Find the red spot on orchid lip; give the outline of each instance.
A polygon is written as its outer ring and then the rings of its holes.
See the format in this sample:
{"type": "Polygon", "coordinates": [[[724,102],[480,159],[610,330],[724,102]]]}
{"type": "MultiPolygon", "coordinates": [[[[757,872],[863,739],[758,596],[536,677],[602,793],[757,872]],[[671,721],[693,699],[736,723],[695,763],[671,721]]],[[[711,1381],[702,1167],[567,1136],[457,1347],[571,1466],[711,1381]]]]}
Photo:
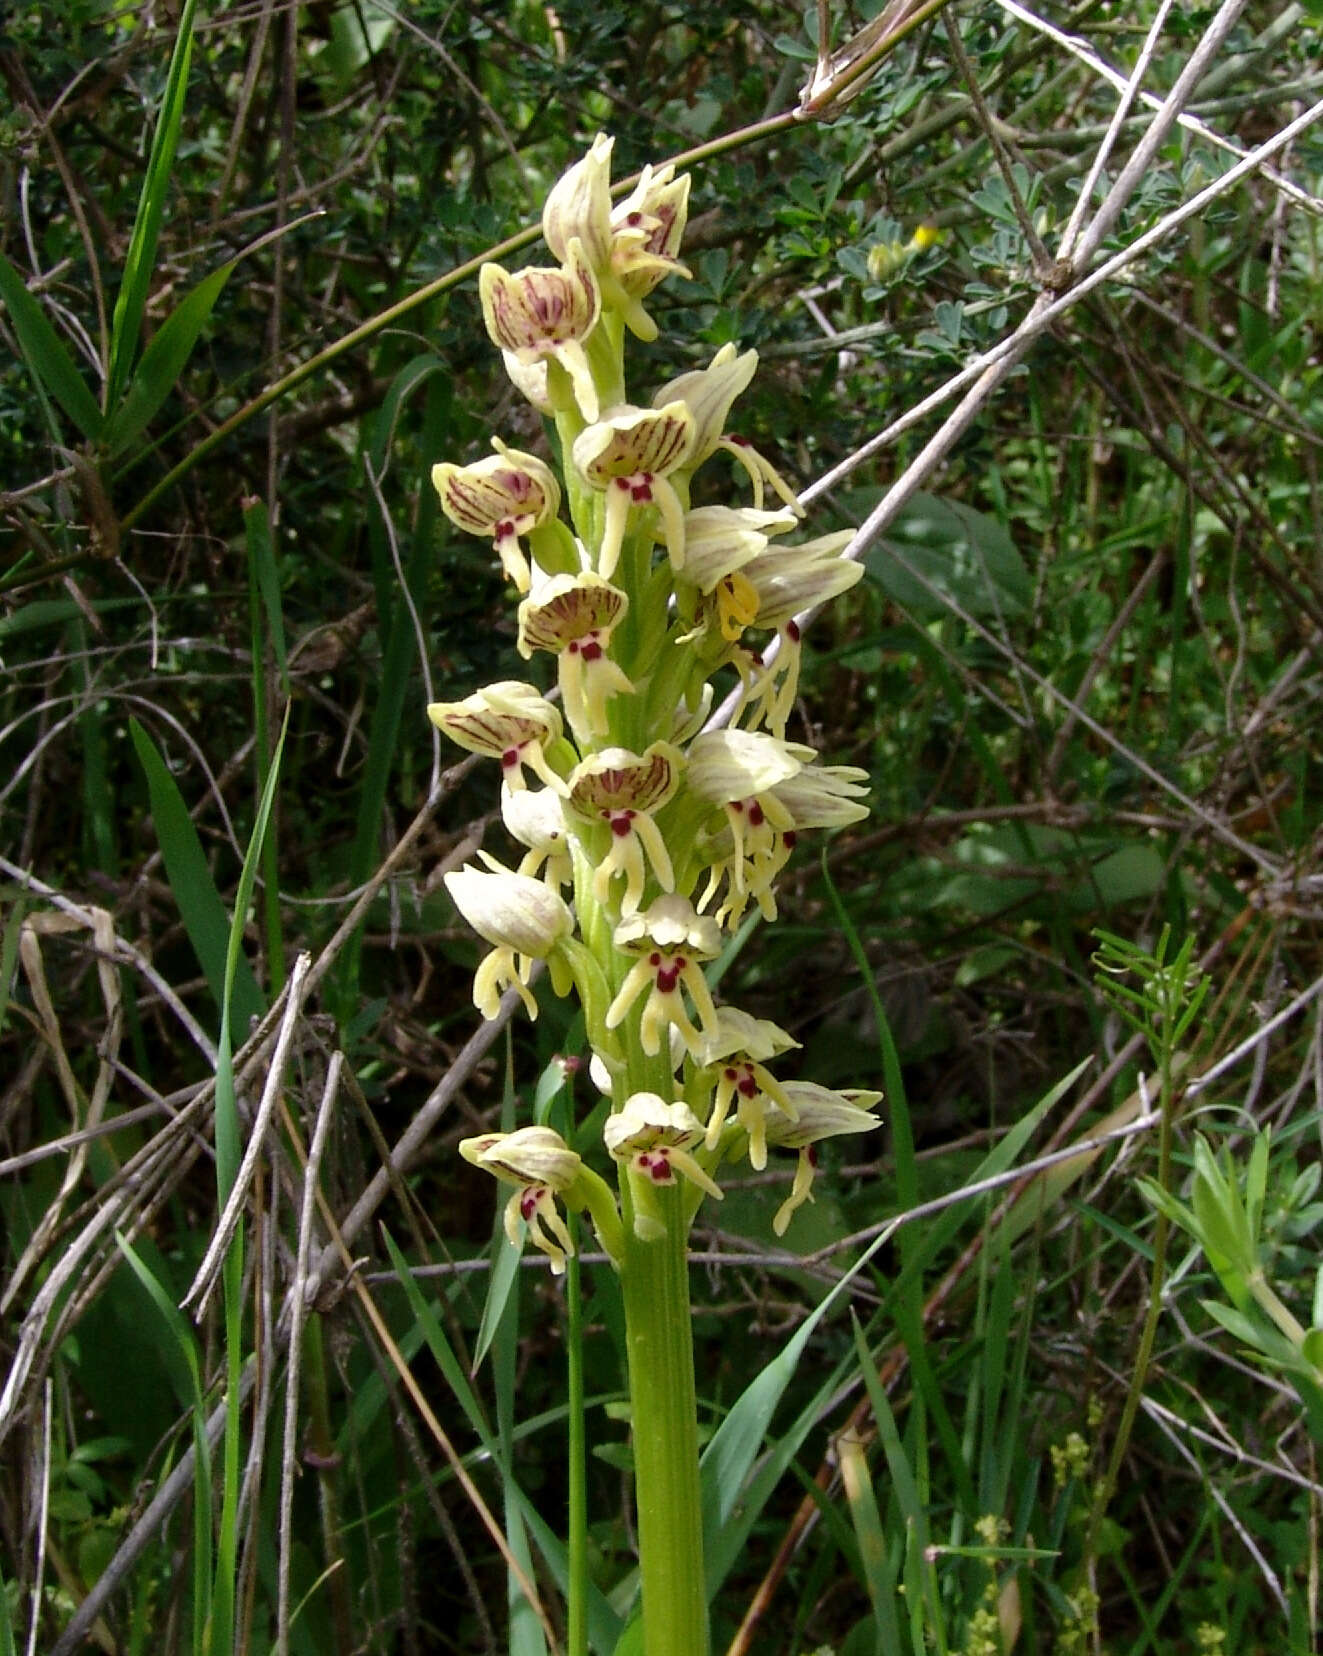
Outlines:
{"type": "Polygon", "coordinates": [[[801,636],[801,630],[793,618],[788,624],[786,630],[787,635],[792,642],[799,643],[801,636]]]}
{"type": "Polygon", "coordinates": [[[520,756],[520,750],[516,747],[512,747],[503,751],[500,762],[503,768],[512,769],[518,767],[520,756]]]}
{"type": "Polygon", "coordinates": [[[765,814],[760,804],[755,800],[750,803],[749,812],[749,819],[751,824],[756,827],[762,825],[765,820],[765,814]]]}
{"type": "Polygon", "coordinates": [[[756,1080],[751,1073],[746,1072],[738,1085],[738,1090],[742,1097],[749,1098],[755,1097],[759,1090],[756,1080]]]}
{"type": "MultiPolygon", "coordinates": [[[[601,645],[595,640],[590,640],[583,643],[580,653],[585,661],[596,661],[602,658],[603,652],[601,645]]],[[[576,647],[572,645],[572,649],[576,647]]]]}

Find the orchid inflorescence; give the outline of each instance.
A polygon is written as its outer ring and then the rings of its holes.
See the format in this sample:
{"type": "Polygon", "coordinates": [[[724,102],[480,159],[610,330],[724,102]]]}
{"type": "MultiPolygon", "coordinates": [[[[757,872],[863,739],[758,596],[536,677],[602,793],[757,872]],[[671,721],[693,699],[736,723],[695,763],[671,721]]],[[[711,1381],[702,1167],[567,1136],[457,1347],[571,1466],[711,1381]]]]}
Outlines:
{"type": "Polygon", "coordinates": [[[611,1190],[549,1126],[466,1139],[462,1154],[516,1188],[505,1213],[512,1244],[521,1231],[563,1272],[574,1243],[556,1205],[587,1212],[609,1257],[622,1260],[625,1223],[644,1241],[665,1231],[657,1191],[680,1184],[687,1223],[705,1197],[720,1199],[719,1166],[742,1155],[761,1170],[771,1146],[799,1152],[793,1190],[773,1219],[778,1236],[810,1193],[820,1140],[874,1129],[880,1093],[777,1080],[768,1065],[798,1043],[775,1024],[713,1001],[704,973],[753,904],[768,921],[777,917],[775,886],[800,832],[861,821],[864,771],[819,763],[812,747],[785,739],[799,684],[799,615],[852,587],[862,570],[839,556],[850,532],[792,543],[802,507],[772,463],[725,427],[734,401],[753,379],[758,354],[725,344],[706,366],[669,381],[643,406],[626,399],[625,334],[649,342],[658,331],[643,302],[666,276],[689,274],[678,256],[687,216],[689,178],[646,167],[630,195],[611,205],[611,138],[602,135],[550,191],[542,219],[544,239],[559,264],[511,272],[487,263],[479,276],[484,320],[516,387],[556,425],[563,471],[494,438],[492,454],[470,465],[438,464],[431,473],[444,512],[458,528],[488,538],[518,596],[518,653],[556,658],[559,707],[531,684],[510,680],[427,710],[434,724],[461,747],[499,761],[503,821],[527,854],[514,870],[490,857],[445,877],[454,904],[492,948],[475,975],[474,1002],[489,1019],[512,988],[533,1018],[532,963],[545,960],[554,991],[579,995],[598,1082],[613,1099],[604,1146],[621,1171],[623,1222],[611,1190]],[[719,454],[730,455],[749,490],[749,504],[690,506],[693,473],[719,454]],[[721,671],[732,668],[733,713],[726,728],[706,728],[721,671]]]}

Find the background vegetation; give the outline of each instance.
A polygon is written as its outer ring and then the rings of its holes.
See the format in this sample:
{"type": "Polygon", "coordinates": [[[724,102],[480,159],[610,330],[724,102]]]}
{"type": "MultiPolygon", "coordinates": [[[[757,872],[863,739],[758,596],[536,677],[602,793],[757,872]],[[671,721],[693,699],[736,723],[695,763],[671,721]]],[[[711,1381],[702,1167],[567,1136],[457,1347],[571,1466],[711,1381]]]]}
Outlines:
{"type": "MultiPolygon", "coordinates": [[[[849,103],[795,120],[817,12],[765,1],[13,5],[0,46],[0,1651],[536,1651],[556,1632],[568,1341],[583,1352],[595,1483],[596,1647],[608,1652],[632,1589],[620,1310],[608,1273],[588,1267],[568,1300],[540,1269],[492,1271],[493,1190],[452,1152],[514,1104],[591,1107],[575,1033],[548,997],[540,1021],[480,1029],[468,999],[474,947],[438,879],[485,831],[498,849],[488,774],[454,759],[421,716],[425,701],[526,672],[490,549],[440,520],[427,475],[433,460],[477,458],[492,432],[535,449],[542,424],[510,389],[481,325],[470,261],[531,228],[548,185],[600,129],[615,132],[617,176],[687,151],[693,176],[687,283],[667,284],[655,304],[657,384],[731,341],[757,346],[765,367],[741,408],[748,436],[811,485],[815,531],[863,522],[868,579],[814,628],[800,714],[826,759],[869,767],[875,817],[861,830],[806,848],[765,940],[756,929],[725,968],[735,998],[803,1043],[804,1070],[830,1085],[885,1085],[888,1142],[866,1165],[829,1158],[785,1249],[770,1247],[787,1170],[734,1188],[701,1244],[700,1394],[712,1426],[781,1352],[782,1389],[720,1500],[719,1649],[850,1652],[1314,1650],[1320,1591],[1312,1356],[1274,1342],[1258,1280],[1307,1328],[1316,1308],[1322,1025],[1319,698],[1323,684],[1318,6],[1056,3],[929,6],[849,103]],[[1195,1127],[1252,1231],[1241,1280],[1175,1228],[1133,1176],[1189,1201],[1195,1127]],[[1081,198],[1091,213],[1151,130],[1158,139],[1084,259],[1060,259],[1081,198]],[[242,1244],[208,1255],[226,1190],[258,1113],[258,1160],[240,1187],[242,1244]],[[999,381],[956,406],[952,385],[1033,317],[999,381]],[[804,1322],[865,1241],[887,1233],[841,1301],[804,1322]],[[1218,187],[1239,156],[1297,125],[1266,166],[1218,187]],[[1225,35],[1160,125],[1157,108],[1216,29],[1225,35]],[[504,1532],[552,1633],[516,1591],[492,1532],[504,1532]],[[1109,134],[1127,76],[1145,58],[1140,94],[1109,134]],[[1101,981],[1092,959],[1104,927],[1115,944],[1101,981]]],[[[830,8],[838,49],[872,14],[830,8]]]]}

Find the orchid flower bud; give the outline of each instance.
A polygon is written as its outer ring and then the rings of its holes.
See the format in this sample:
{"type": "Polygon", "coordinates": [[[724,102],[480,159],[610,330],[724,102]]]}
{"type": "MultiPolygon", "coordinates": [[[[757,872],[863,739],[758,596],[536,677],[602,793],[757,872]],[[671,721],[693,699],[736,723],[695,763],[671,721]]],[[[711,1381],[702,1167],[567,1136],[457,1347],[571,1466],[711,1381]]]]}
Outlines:
{"type": "Polygon", "coordinates": [[[600,132],[594,139],[588,154],[564,173],[548,195],[542,214],[543,237],[553,254],[563,262],[568,259],[570,242],[577,238],[589,263],[598,277],[610,271],[613,242],[611,221],[610,168],[614,139],[600,132]]]}
{"type": "Polygon", "coordinates": [[[467,866],[444,875],[444,883],[454,903],[474,930],[493,946],[535,958],[546,958],[560,940],[574,932],[573,914],[566,903],[541,880],[505,869],[492,859],[491,872],[467,866]]]}
{"type": "Polygon", "coordinates": [[[531,1020],[537,1018],[537,1004],[529,986],[533,959],[548,958],[559,943],[573,934],[573,914],[563,900],[543,881],[502,868],[494,859],[487,858],[491,873],[468,867],[444,875],[444,883],[458,910],[481,937],[494,946],[474,973],[473,1002],[488,1020],[497,1017],[501,995],[508,987],[517,990],[531,1020]]]}

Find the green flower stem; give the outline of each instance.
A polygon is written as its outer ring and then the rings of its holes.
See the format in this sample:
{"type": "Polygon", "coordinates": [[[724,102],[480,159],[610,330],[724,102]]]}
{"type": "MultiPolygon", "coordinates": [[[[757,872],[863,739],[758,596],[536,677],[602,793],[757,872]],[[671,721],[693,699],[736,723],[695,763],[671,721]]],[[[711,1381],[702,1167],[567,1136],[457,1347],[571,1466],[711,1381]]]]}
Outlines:
{"type": "Polygon", "coordinates": [[[688,1265],[682,1191],[677,1187],[657,1191],[668,1233],[658,1241],[642,1242],[633,1234],[627,1179],[621,1178],[622,1196],[626,1209],[626,1250],[621,1280],[625,1308],[634,1454],[645,1656],[708,1656],[709,1640],[703,1566],[696,1399],[691,1332],[688,1265]]]}
{"type": "MultiPolygon", "coordinates": [[[[587,1551],[586,1430],[582,1342],[583,1335],[579,1261],[575,1255],[567,1260],[566,1301],[568,1319],[567,1338],[568,1402],[568,1554],[569,1576],[566,1646],[567,1656],[588,1656],[587,1613],[588,1556],[587,1551]]],[[[573,1214],[567,1221],[577,1244],[580,1231],[573,1214]]]]}

